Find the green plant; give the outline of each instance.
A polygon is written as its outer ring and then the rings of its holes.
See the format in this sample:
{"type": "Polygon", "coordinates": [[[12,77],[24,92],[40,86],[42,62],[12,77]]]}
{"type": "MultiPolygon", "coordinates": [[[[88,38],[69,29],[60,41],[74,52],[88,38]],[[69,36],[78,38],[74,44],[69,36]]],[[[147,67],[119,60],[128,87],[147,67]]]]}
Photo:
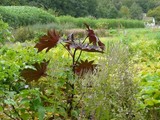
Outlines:
{"type": "MultiPolygon", "coordinates": [[[[12,94],[6,102],[5,98],[10,95],[5,96],[5,91],[2,91],[2,98],[5,100],[2,100],[2,110],[4,114],[11,119],[33,119],[37,118],[41,120],[45,118],[50,119],[58,118],[67,119],[77,119],[79,115],[79,110],[80,106],[78,106],[81,99],[76,98],[82,95],[78,94],[77,87],[77,80],[82,77],[88,72],[94,73],[97,64],[93,64],[94,60],[90,61],[88,59],[84,60],[80,60],[81,56],[83,52],[93,52],[104,53],[105,46],[99,39],[95,34],[93,30],[86,24],[88,34],[86,38],[82,41],[83,40],[75,40],[74,35],[70,33],[67,38],[61,38],[59,33],[54,30],[49,30],[47,34],[41,37],[39,41],[35,46],[35,48],[38,48],[38,53],[46,49],[46,52],[51,51],[51,49],[55,47],[59,43],[66,49],[69,54],[71,58],[66,65],[71,63],[71,67],[63,67],[63,71],[60,72],[59,75],[53,76],[53,73],[50,75],[46,73],[48,64],[51,60],[45,60],[40,62],[36,61],[32,64],[24,67],[19,68],[15,68],[17,71],[17,75],[22,77],[13,78],[13,80],[8,79],[14,83],[15,80],[18,80],[17,84],[10,88],[10,84],[6,83],[9,87],[8,90],[8,94],[12,94]],[[13,111],[7,112],[4,108],[5,105],[13,111]],[[50,86],[51,84],[47,83],[53,83],[51,89],[50,86]],[[45,84],[46,80],[51,81],[46,83],[45,84]],[[33,93],[29,95],[30,91],[33,93]],[[23,88],[21,89],[17,89],[18,88],[23,88]],[[16,86],[16,90],[14,88],[16,86]],[[51,113],[51,115],[47,114],[51,113]]],[[[58,62],[62,61],[62,59],[58,59],[58,62]]],[[[39,57],[36,54],[35,57],[39,57]]]]}
{"type": "Polygon", "coordinates": [[[16,48],[12,50],[13,46],[11,43],[11,48],[10,48],[3,45],[0,50],[0,56],[1,54],[0,61],[0,75],[1,73],[0,80],[0,109],[1,119],[5,118],[6,120],[13,119],[24,119],[22,120],[33,119],[31,118],[38,110],[38,108],[33,109],[33,107],[31,109],[32,113],[27,113],[29,105],[33,106],[32,101],[34,102],[34,99],[38,105],[36,98],[37,100],[40,93],[37,88],[32,88],[28,90],[29,85],[25,83],[25,81],[20,78],[20,71],[25,68],[33,68],[32,64],[36,62],[40,63],[44,59],[43,54],[37,54],[37,52],[34,48],[21,46],[21,45],[17,43],[15,44],[16,48]],[[30,96],[30,98],[27,97],[30,96]],[[32,111],[37,111],[35,112],[32,111]]]}
{"type": "Polygon", "coordinates": [[[13,41],[14,39],[10,31],[9,32],[9,27],[7,23],[3,22],[3,21],[0,17],[0,43],[4,44],[7,40],[9,41],[13,41]]]}
{"type": "Polygon", "coordinates": [[[72,24],[74,23],[77,27],[82,28],[83,28],[83,24],[86,20],[90,25],[91,27],[96,28],[100,28],[98,27],[105,28],[109,28],[107,29],[114,28],[119,28],[119,26],[121,26],[125,28],[144,28],[144,24],[143,21],[133,20],[116,19],[103,19],[105,18],[97,19],[84,17],[82,18],[76,18],[69,16],[58,16],[60,17],[56,17],[57,21],[61,24],[66,23],[72,23],[72,24]]]}
{"type": "Polygon", "coordinates": [[[30,40],[34,38],[35,38],[36,34],[36,32],[32,30],[28,27],[21,27],[16,29],[12,32],[15,38],[15,41],[18,42],[25,42],[26,40],[30,40]]]}
{"type": "Polygon", "coordinates": [[[95,75],[88,75],[80,81],[81,89],[80,93],[84,95],[83,96],[82,100],[84,101],[82,105],[81,114],[81,119],[86,119],[86,118],[90,119],[101,120],[144,120],[143,110],[138,111],[140,110],[137,103],[139,103],[139,99],[135,98],[138,92],[138,85],[134,80],[134,75],[132,65],[130,58],[131,57],[127,46],[120,42],[108,42],[107,49],[107,53],[104,54],[99,61],[101,67],[99,68],[99,72],[95,75]]]}
{"type": "Polygon", "coordinates": [[[156,74],[147,74],[142,76],[141,86],[139,96],[140,101],[141,99],[141,105],[140,103],[141,109],[145,109],[146,111],[146,115],[147,119],[156,120],[160,119],[159,118],[160,112],[160,107],[159,109],[160,103],[160,96],[159,98],[160,94],[159,90],[160,86],[159,84],[160,82],[160,77],[159,75],[155,73],[156,74]]]}
{"type": "Polygon", "coordinates": [[[49,23],[54,22],[56,21],[55,17],[51,14],[39,8],[26,6],[0,6],[0,13],[2,16],[3,21],[7,22],[10,26],[14,27],[18,27],[23,26],[32,25],[38,23],[49,23]]]}

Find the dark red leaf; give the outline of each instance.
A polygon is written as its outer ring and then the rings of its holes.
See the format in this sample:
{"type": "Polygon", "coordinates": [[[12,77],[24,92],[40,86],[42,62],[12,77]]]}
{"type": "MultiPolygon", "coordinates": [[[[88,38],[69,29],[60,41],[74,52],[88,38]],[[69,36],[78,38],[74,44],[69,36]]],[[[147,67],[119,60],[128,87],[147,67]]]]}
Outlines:
{"type": "Polygon", "coordinates": [[[98,41],[98,43],[99,47],[103,50],[105,50],[105,44],[104,44],[100,41],[98,41]]]}
{"type": "Polygon", "coordinates": [[[74,42],[74,34],[72,33],[68,35],[67,40],[68,41],[74,42]]]}
{"type": "Polygon", "coordinates": [[[34,81],[32,80],[38,81],[40,77],[48,75],[46,73],[48,62],[49,64],[49,61],[45,61],[39,64],[39,63],[32,64],[34,65],[32,66],[34,66],[36,70],[30,68],[24,69],[21,71],[21,76],[28,82],[34,81]]]}
{"type": "Polygon", "coordinates": [[[73,48],[84,51],[91,52],[98,52],[103,53],[103,52],[100,48],[100,47],[92,45],[85,44],[77,43],[73,43],[71,44],[67,44],[68,46],[66,47],[73,48]]]}
{"type": "Polygon", "coordinates": [[[90,45],[92,42],[94,46],[98,46],[100,47],[102,51],[105,49],[105,45],[101,42],[92,29],[90,29],[89,24],[88,26],[85,22],[85,24],[88,30],[87,29],[88,35],[86,36],[90,39],[89,40],[90,45]],[[99,45],[97,45],[97,44],[98,44],[99,45]]]}
{"type": "Polygon", "coordinates": [[[38,48],[38,52],[40,52],[44,49],[47,48],[46,52],[47,52],[52,48],[56,46],[60,38],[59,34],[54,30],[49,30],[47,35],[42,36],[39,41],[35,46],[35,48],[38,48]]]}
{"type": "Polygon", "coordinates": [[[75,69],[75,73],[80,76],[82,76],[86,73],[89,72],[93,72],[95,68],[97,65],[92,63],[95,61],[87,61],[89,60],[82,61],[82,59],[80,63],[79,61],[76,65],[75,69]]]}
{"type": "Polygon", "coordinates": [[[86,23],[83,24],[87,27],[88,30],[90,30],[90,26],[86,23]]]}

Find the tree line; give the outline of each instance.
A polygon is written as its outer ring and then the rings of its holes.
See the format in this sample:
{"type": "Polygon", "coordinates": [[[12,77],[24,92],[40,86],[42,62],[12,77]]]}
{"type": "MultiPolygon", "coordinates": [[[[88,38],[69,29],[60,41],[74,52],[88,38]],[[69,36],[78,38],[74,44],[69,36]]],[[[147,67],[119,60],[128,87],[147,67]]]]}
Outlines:
{"type": "Polygon", "coordinates": [[[0,3],[0,5],[26,5],[40,7],[50,11],[51,12],[57,15],[70,15],[76,17],[82,17],[91,16],[97,18],[116,18],[135,19],[142,19],[142,13],[146,13],[150,10],[160,5],[160,1],[158,0],[1,0],[0,3]]]}

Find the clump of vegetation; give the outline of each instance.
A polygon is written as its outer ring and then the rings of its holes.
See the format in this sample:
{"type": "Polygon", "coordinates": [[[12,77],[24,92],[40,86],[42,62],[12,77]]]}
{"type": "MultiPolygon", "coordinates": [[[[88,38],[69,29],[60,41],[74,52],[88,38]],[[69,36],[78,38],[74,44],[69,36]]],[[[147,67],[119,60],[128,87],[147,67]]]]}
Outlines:
{"type": "Polygon", "coordinates": [[[58,24],[69,23],[73,23],[78,27],[83,28],[83,24],[86,20],[93,28],[100,28],[98,27],[105,28],[109,28],[107,29],[113,28],[117,28],[121,27],[126,28],[144,28],[144,24],[143,21],[133,20],[117,19],[98,19],[86,17],[87,18],[76,18],[69,16],[58,16],[60,17],[56,17],[58,22],[60,23],[58,24]]]}
{"type": "Polygon", "coordinates": [[[30,25],[32,25],[38,23],[44,23],[42,24],[47,23],[54,22],[56,21],[55,17],[51,14],[39,8],[26,6],[0,6],[0,14],[2,15],[2,19],[10,25],[10,26],[15,27],[30,25]]]}
{"type": "Polygon", "coordinates": [[[139,107],[137,103],[139,103],[140,99],[139,101],[136,97],[138,92],[138,85],[134,80],[134,71],[132,66],[131,58],[128,47],[122,43],[120,42],[110,42],[108,43],[107,52],[100,58],[99,62],[101,66],[97,75],[89,75],[85,78],[81,80],[81,91],[84,96],[83,98],[82,98],[84,102],[83,106],[81,110],[81,119],[87,118],[90,119],[97,119],[102,120],[104,119],[109,120],[113,119],[126,120],[137,120],[144,119],[143,110],[139,111],[139,107]]]}
{"type": "Polygon", "coordinates": [[[160,15],[159,10],[160,12],[160,6],[157,7],[153,9],[148,11],[147,15],[155,18],[156,19],[156,23],[160,24],[158,23],[160,23],[160,15]]]}
{"type": "Polygon", "coordinates": [[[5,42],[9,41],[13,41],[14,39],[9,29],[9,28],[8,24],[4,22],[1,18],[1,15],[0,18],[0,43],[4,44],[5,42]]]}
{"type": "Polygon", "coordinates": [[[39,41],[34,47],[38,49],[38,53],[46,49],[46,52],[50,51],[54,47],[59,43],[67,50],[71,58],[71,67],[66,66],[64,70],[61,74],[65,74],[61,77],[49,75],[45,72],[47,72],[47,67],[50,61],[51,60],[44,60],[41,62],[36,61],[30,66],[25,66],[24,70],[18,69],[16,69],[21,77],[10,80],[10,78],[7,80],[6,85],[8,88],[3,87],[2,94],[2,106],[3,106],[2,110],[5,115],[11,119],[25,119],[25,120],[38,117],[41,120],[42,120],[46,117],[49,119],[59,118],[66,119],[70,118],[71,119],[77,119],[79,115],[79,111],[80,105],[78,108],[79,102],[82,100],[76,98],[81,96],[77,91],[77,81],[87,73],[95,73],[95,69],[97,66],[97,64],[93,64],[94,60],[89,61],[88,59],[84,60],[80,59],[83,52],[91,52],[104,53],[105,46],[99,39],[95,34],[93,30],[86,24],[87,30],[87,37],[83,40],[76,40],[73,34],[69,34],[67,39],[61,38],[60,34],[53,30],[49,30],[47,34],[41,37],[39,41]],[[3,91],[5,88],[8,94],[13,94],[8,98],[10,99],[5,100],[6,96],[3,91]],[[55,84],[48,84],[44,83],[45,79],[49,80],[51,83],[55,82],[54,79],[58,80],[55,84]],[[11,112],[7,112],[4,107],[6,103],[8,108],[11,108],[11,112]],[[50,85],[51,85],[55,90],[48,89],[50,85]],[[40,77],[44,77],[43,81],[39,81],[40,77]],[[18,84],[14,84],[15,80],[19,81],[18,84]],[[46,116],[50,111],[51,115],[46,116]],[[33,93],[29,95],[30,91],[33,93]],[[58,92],[55,93],[56,89],[58,92]],[[12,114],[12,112],[15,113],[16,114],[12,114]],[[20,74],[18,71],[20,70],[20,74]],[[57,100],[56,95],[58,98],[57,100]]]}

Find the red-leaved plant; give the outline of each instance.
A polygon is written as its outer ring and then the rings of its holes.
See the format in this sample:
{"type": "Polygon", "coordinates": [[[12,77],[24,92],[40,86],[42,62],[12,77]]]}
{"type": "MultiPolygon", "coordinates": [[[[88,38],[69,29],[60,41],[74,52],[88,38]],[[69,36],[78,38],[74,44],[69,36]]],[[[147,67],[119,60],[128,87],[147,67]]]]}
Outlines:
{"type": "MultiPolygon", "coordinates": [[[[85,73],[89,73],[87,72],[93,73],[97,65],[92,63],[94,63],[94,60],[91,61],[87,60],[81,60],[81,55],[83,51],[86,52],[96,52],[103,53],[105,49],[105,46],[99,39],[95,34],[93,30],[85,23],[85,25],[87,29],[87,34],[86,38],[83,39],[85,40],[75,40],[74,35],[73,33],[69,34],[67,38],[62,38],[58,32],[54,30],[49,30],[48,33],[40,38],[38,43],[34,47],[38,49],[38,52],[40,52],[46,49],[46,52],[53,48],[59,44],[62,44],[65,49],[67,50],[70,55],[72,59],[72,67],[73,75],[76,76],[82,77],[85,73]],[[81,52],[76,52],[79,50],[81,52]]],[[[44,61],[40,64],[36,63],[32,65],[35,67],[35,70],[31,69],[25,69],[21,71],[21,76],[28,82],[30,82],[34,80],[37,81],[42,76],[46,76],[47,66],[49,63],[49,61],[44,61]]],[[[73,105],[74,93],[72,92],[70,94],[69,92],[67,103],[69,106],[68,110],[67,108],[67,113],[70,118],[71,116],[71,110],[73,109],[73,105]]],[[[71,86],[70,88],[73,92],[75,88],[74,83],[65,83],[68,84],[71,86]]]]}

